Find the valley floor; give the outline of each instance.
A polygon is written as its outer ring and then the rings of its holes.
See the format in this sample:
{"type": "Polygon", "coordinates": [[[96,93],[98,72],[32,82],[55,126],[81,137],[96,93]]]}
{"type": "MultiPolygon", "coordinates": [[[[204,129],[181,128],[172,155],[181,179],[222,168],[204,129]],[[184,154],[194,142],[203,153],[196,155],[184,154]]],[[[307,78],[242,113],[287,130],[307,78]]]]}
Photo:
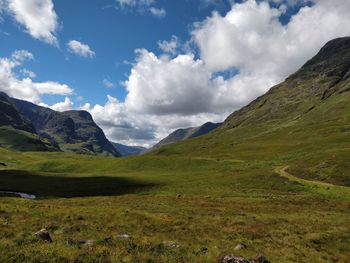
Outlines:
{"type": "Polygon", "coordinates": [[[281,161],[251,161],[147,156],[122,159],[102,158],[55,153],[15,153],[0,149],[0,162],[8,164],[0,173],[0,191],[18,191],[36,194],[37,200],[28,200],[4,195],[0,196],[0,262],[217,262],[223,256],[231,253],[248,257],[263,254],[272,262],[350,262],[350,201],[347,187],[332,186],[328,188],[323,185],[319,188],[301,179],[291,179],[284,167],[289,164],[281,161]],[[54,242],[48,243],[37,240],[34,233],[46,227],[54,242]],[[241,250],[234,250],[238,244],[245,244],[241,250]]]}

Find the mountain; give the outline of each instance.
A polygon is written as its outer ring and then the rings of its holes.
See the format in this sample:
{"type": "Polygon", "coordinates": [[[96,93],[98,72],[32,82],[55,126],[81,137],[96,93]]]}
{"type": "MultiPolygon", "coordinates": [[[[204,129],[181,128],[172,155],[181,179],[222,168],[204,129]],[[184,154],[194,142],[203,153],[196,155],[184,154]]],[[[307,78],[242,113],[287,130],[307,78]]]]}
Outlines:
{"type": "Polygon", "coordinates": [[[147,148],[138,146],[129,146],[113,142],[111,142],[112,144],[115,148],[121,155],[127,157],[125,156],[137,155],[147,150],[147,148]]]}
{"type": "Polygon", "coordinates": [[[184,129],[180,129],[176,130],[163,139],[152,147],[151,150],[157,149],[165,145],[171,144],[189,139],[198,137],[206,134],[210,132],[219,127],[222,123],[214,123],[208,122],[198,127],[192,127],[184,129]]]}
{"type": "Polygon", "coordinates": [[[34,127],[30,121],[22,114],[19,111],[14,104],[9,96],[2,92],[0,92],[0,146],[6,148],[14,150],[23,151],[53,151],[58,150],[57,145],[52,144],[47,140],[41,138],[37,135],[34,127]]]}
{"type": "Polygon", "coordinates": [[[101,128],[98,127],[93,120],[91,115],[85,111],[75,111],[57,112],[51,109],[39,106],[29,102],[12,98],[11,100],[21,114],[27,118],[32,124],[36,132],[41,138],[45,138],[53,144],[57,144],[62,151],[85,154],[89,154],[105,156],[120,156],[119,152],[112,145],[105,136],[101,128]]]}
{"type": "Polygon", "coordinates": [[[274,162],[282,161],[290,165],[290,171],[302,177],[316,179],[344,185],[350,185],[350,164],[348,156],[350,155],[350,36],[330,41],[310,60],[299,70],[288,78],[284,82],[273,87],[265,94],[241,109],[231,114],[218,129],[206,135],[192,140],[163,147],[152,153],[160,155],[181,155],[198,156],[204,158],[222,158],[244,160],[271,160],[271,166],[274,162]]]}

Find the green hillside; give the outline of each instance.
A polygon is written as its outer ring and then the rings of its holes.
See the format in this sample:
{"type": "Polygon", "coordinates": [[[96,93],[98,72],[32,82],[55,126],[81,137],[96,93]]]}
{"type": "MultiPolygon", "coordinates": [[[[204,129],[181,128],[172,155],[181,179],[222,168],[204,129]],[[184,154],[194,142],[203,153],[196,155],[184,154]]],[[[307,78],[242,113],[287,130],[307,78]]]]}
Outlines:
{"type": "Polygon", "coordinates": [[[198,156],[208,158],[255,160],[280,160],[290,165],[290,171],[306,178],[312,178],[338,184],[350,186],[350,165],[348,157],[350,153],[350,56],[350,37],[330,41],[318,54],[284,82],[274,87],[268,92],[245,107],[229,116],[221,127],[213,132],[200,138],[165,147],[154,152],[155,155],[177,155],[198,156]]]}

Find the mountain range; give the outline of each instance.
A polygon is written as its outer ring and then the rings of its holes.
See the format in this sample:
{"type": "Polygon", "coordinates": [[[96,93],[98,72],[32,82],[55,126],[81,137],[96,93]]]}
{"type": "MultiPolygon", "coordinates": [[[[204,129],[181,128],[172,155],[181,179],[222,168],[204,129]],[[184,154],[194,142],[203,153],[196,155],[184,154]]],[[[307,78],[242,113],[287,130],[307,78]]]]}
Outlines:
{"type": "Polygon", "coordinates": [[[108,140],[102,130],[97,126],[88,112],[84,111],[74,111],[58,112],[48,108],[42,107],[26,101],[11,98],[4,93],[0,93],[0,118],[1,116],[0,128],[1,134],[0,145],[7,148],[22,151],[60,151],[107,156],[112,156],[119,157],[121,155],[108,140]]]}
{"type": "MultiPolygon", "coordinates": [[[[58,112],[51,109],[34,104],[30,102],[9,97],[6,93],[0,92],[0,146],[11,149],[21,151],[60,151],[94,155],[119,157],[124,156],[137,155],[148,151],[146,148],[138,146],[129,146],[118,143],[108,141],[102,130],[93,120],[92,116],[87,111],[75,110],[62,112],[58,112]]],[[[164,145],[184,140],[201,136],[217,128],[221,124],[212,123],[208,122],[200,127],[181,129],[175,131],[155,145],[151,150],[156,149],[164,145]]]]}

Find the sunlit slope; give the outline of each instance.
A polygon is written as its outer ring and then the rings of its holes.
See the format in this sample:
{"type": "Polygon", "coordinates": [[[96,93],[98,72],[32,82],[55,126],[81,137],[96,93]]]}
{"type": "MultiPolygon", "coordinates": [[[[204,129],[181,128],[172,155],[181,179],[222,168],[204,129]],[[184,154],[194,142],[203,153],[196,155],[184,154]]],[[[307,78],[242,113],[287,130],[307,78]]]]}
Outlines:
{"type": "Polygon", "coordinates": [[[350,37],[333,40],[324,46],[318,54],[284,82],[274,87],[268,92],[245,107],[229,116],[221,127],[215,131],[200,138],[164,147],[152,153],[156,155],[182,155],[215,158],[254,160],[282,160],[291,165],[290,170],[302,176],[309,177],[346,185],[350,185],[350,165],[348,156],[350,155],[350,37]]]}

